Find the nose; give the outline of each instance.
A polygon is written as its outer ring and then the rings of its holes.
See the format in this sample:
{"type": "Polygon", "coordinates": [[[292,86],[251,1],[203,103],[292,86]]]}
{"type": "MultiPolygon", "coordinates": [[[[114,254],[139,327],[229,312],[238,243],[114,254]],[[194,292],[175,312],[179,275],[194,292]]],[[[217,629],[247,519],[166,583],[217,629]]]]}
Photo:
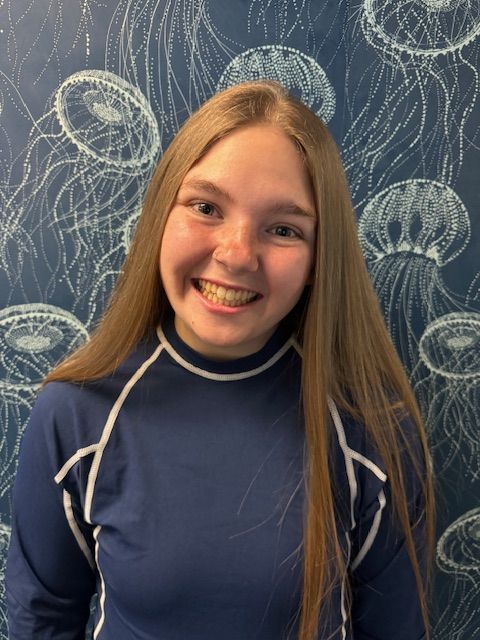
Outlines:
{"type": "Polygon", "coordinates": [[[259,255],[258,240],[250,228],[239,228],[234,230],[228,231],[224,229],[220,232],[216,248],[213,254],[213,258],[218,262],[222,264],[231,272],[254,272],[258,270],[259,264],[259,255]]]}

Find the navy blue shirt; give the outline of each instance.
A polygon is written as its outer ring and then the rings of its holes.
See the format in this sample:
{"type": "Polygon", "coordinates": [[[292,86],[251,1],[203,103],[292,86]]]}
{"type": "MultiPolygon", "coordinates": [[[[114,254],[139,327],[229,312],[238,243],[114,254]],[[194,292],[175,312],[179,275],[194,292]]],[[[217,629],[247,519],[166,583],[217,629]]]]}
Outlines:
{"type": "MultiPolygon", "coordinates": [[[[181,342],[171,321],[158,331],[158,339],[143,342],[110,377],[83,386],[66,383],[50,383],[40,392],[25,433],[14,492],[14,520],[7,569],[10,640],[74,640],[84,638],[92,593],[98,592],[94,639],[107,640],[277,640],[297,637],[302,583],[302,538],[306,512],[304,488],[305,441],[300,396],[300,349],[285,330],[280,327],[260,352],[238,360],[221,362],[207,360],[181,342]]],[[[348,566],[353,598],[351,610],[347,610],[344,583],[334,591],[331,619],[319,623],[324,638],[333,633],[332,640],[419,640],[425,636],[412,569],[392,513],[388,482],[377,454],[367,444],[364,430],[330,403],[334,437],[331,452],[340,517],[340,540],[348,566]]]]}

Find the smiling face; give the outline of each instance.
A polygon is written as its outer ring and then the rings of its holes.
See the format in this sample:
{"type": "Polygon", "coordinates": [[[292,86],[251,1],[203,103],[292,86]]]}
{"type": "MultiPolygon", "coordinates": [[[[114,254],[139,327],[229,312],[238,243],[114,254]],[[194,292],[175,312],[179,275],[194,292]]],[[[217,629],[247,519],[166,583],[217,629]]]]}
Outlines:
{"type": "Polygon", "coordinates": [[[160,250],[160,273],[164,289],[175,315],[175,327],[181,339],[192,348],[206,357],[222,360],[247,356],[261,349],[284,317],[294,308],[307,284],[313,263],[316,217],[314,200],[309,178],[301,154],[291,139],[278,128],[264,124],[240,128],[214,144],[204,157],[192,167],[185,177],[167,221],[160,250]]]}

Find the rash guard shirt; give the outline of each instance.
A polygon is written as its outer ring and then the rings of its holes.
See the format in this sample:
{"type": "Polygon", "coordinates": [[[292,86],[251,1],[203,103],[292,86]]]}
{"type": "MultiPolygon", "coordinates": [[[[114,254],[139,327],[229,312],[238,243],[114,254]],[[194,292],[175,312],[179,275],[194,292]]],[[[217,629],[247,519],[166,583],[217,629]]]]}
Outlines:
{"type": "MultiPolygon", "coordinates": [[[[110,377],[83,385],[50,382],[39,394],[24,436],[14,491],[14,516],[6,579],[11,640],[77,640],[84,639],[91,595],[98,591],[93,638],[100,640],[291,640],[297,637],[302,585],[302,538],[306,511],[304,483],[305,441],[300,396],[300,350],[286,328],[281,326],[259,352],[239,360],[220,362],[207,360],[180,341],[171,320],[157,330],[156,339],[143,341],[110,377]]],[[[331,463],[338,509],[338,527],[352,592],[351,609],[347,609],[346,584],[337,584],[329,619],[319,621],[320,639],[345,640],[420,640],[424,635],[414,577],[403,539],[392,512],[388,481],[377,453],[368,445],[364,429],[330,403],[332,423],[331,463]]],[[[412,478],[409,490],[414,507],[418,491],[412,478]]],[[[419,546],[423,542],[421,526],[416,529],[419,546]]]]}

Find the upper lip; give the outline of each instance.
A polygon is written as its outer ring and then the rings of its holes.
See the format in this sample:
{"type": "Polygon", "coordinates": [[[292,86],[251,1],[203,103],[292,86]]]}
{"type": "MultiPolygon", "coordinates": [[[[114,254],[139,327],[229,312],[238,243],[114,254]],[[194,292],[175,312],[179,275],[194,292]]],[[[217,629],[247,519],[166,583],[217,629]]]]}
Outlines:
{"type": "Polygon", "coordinates": [[[233,284],[229,284],[224,282],[213,279],[202,277],[197,277],[192,279],[194,281],[204,280],[209,282],[209,283],[224,287],[226,289],[232,289],[236,291],[243,291],[255,293],[258,295],[262,295],[261,293],[252,288],[245,287],[233,284]]]}

